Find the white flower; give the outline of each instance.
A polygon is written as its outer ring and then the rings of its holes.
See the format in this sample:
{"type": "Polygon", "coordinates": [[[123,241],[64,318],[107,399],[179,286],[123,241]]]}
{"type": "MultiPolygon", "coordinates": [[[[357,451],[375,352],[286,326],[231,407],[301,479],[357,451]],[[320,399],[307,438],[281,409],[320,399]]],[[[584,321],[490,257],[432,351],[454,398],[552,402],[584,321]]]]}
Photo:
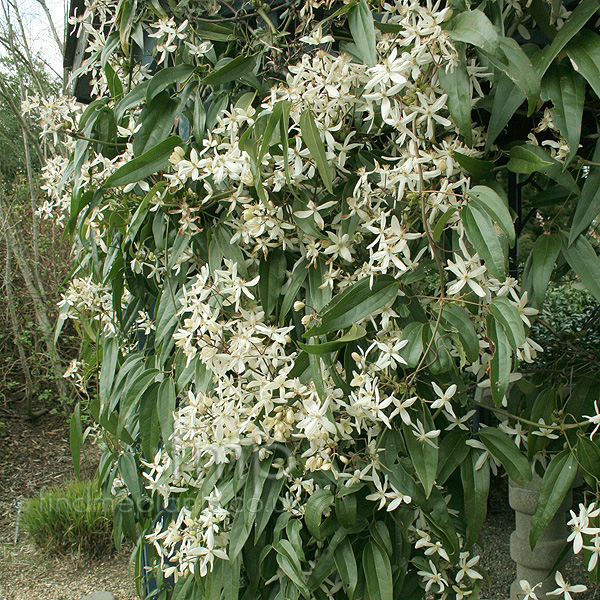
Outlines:
{"type": "Polygon", "coordinates": [[[600,427],[600,411],[598,407],[598,402],[596,399],[594,402],[594,407],[596,414],[591,416],[587,415],[582,415],[586,420],[587,418],[589,423],[595,425],[594,429],[590,435],[590,440],[593,440],[593,437],[596,433],[600,427]]]}
{"type": "Polygon", "coordinates": [[[554,590],[548,593],[548,595],[562,596],[566,600],[572,600],[571,593],[579,593],[583,592],[587,590],[586,586],[581,584],[573,585],[569,584],[569,582],[565,581],[561,573],[558,570],[555,574],[555,580],[558,587],[554,590]]]}

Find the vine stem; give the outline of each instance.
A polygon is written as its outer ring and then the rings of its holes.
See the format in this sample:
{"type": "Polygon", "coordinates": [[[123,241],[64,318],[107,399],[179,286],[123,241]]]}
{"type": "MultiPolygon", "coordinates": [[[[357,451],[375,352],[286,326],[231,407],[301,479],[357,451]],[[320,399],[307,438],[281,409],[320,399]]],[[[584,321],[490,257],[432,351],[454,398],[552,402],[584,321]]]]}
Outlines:
{"type": "Polygon", "coordinates": [[[475,405],[489,410],[497,414],[502,415],[528,425],[537,429],[550,429],[559,431],[563,431],[581,428],[589,425],[589,421],[578,422],[571,424],[565,424],[563,423],[558,425],[548,424],[541,424],[516,415],[508,411],[474,399],[468,399],[469,402],[475,405]]]}

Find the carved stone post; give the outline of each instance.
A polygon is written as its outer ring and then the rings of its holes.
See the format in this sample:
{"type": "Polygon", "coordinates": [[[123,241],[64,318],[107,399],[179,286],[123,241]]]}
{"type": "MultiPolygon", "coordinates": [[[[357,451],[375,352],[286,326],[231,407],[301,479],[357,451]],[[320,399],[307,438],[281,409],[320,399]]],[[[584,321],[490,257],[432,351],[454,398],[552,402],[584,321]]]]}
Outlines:
{"type": "Polygon", "coordinates": [[[529,537],[531,521],[539,496],[541,478],[535,473],[533,480],[525,486],[518,485],[512,481],[509,482],[509,504],[515,512],[515,531],[511,534],[510,545],[510,556],[517,566],[517,573],[516,580],[511,584],[510,600],[519,600],[523,598],[523,593],[519,581],[525,579],[533,586],[539,582],[544,582],[541,588],[537,588],[536,593],[539,600],[552,600],[555,596],[547,596],[547,593],[556,587],[552,574],[546,578],[565,544],[569,531],[567,525],[567,511],[572,505],[572,490],[569,491],[555,516],[541,535],[533,551],[530,546],[529,537]]]}

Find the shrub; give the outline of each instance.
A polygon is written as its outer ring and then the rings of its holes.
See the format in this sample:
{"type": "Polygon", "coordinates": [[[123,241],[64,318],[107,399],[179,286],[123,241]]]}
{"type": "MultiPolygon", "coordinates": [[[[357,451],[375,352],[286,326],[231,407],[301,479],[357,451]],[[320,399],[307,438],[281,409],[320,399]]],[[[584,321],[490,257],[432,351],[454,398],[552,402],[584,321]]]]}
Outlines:
{"type": "Polygon", "coordinates": [[[75,551],[95,555],[100,554],[112,548],[112,525],[113,519],[112,502],[102,496],[97,480],[72,481],[63,486],[53,486],[41,492],[37,497],[27,500],[23,510],[23,527],[28,531],[36,545],[48,551],[75,551]]]}

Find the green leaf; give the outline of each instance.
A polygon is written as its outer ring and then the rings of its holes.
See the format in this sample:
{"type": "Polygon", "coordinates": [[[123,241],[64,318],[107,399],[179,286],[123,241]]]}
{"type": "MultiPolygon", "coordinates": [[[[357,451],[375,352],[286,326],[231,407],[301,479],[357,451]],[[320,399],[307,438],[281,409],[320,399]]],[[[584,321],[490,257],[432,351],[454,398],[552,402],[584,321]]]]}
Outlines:
{"type": "Polygon", "coordinates": [[[151,462],[157,453],[160,436],[160,425],[158,419],[158,410],[157,406],[158,398],[159,383],[154,383],[141,396],[139,408],[139,422],[141,442],[141,447],[145,457],[146,461],[151,462]]]}
{"type": "Polygon", "coordinates": [[[448,303],[443,306],[441,321],[446,328],[454,329],[457,333],[463,345],[467,358],[472,362],[476,361],[479,355],[479,339],[473,323],[468,313],[463,309],[455,304],[448,303]]]}
{"type": "Polygon", "coordinates": [[[331,491],[323,488],[319,488],[310,496],[306,504],[305,515],[305,522],[308,529],[312,536],[321,541],[320,526],[324,511],[334,504],[334,497],[331,491]]]}
{"type": "MultiPolygon", "coordinates": [[[[403,423],[404,438],[410,458],[415,468],[417,475],[423,486],[427,499],[430,495],[436,480],[439,450],[437,446],[433,446],[429,443],[419,441],[413,432],[412,428],[403,423]]],[[[419,411],[419,419],[423,425],[426,433],[435,429],[435,424],[432,418],[428,407],[424,406],[419,411]]],[[[432,440],[433,444],[437,444],[437,440],[432,440]]]]}
{"type": "Polygon", "coordinates": [[[387,553],[390,558],[392,557],[394,549],[390,534],[388,528],[384,522],[379,520],[376,520],[370,530],[370,534],[374,542],[378,544],[379,547],[387,553]]]}
{"type": "Polygon", "coordinates": [[[477,206],[466,206],[461,209],[460,214],[468,239],[484,262],[492,276],[502,281],[506,278],[506,259],[503,247],[499,239],[495,226],[488,214],[477,206]]]}
{"type": "Polygon", "coordinates": [[[286,266],[286,258],[284,253],[280,250],[270,250],[267,257],[262,256],[259,266],[259,272],[260,278],[258,284],[258,289],[261,302],[266,318],[270,316],[276,308],[278,300],[281,294],[281,289],[285,278],[286,266]]]}
{"type": "Polygon", "coordinates": [[[265,529],[278,503],[280,494],[285,478],[281,477],[278,479],[274,477],[268,477],[264,485],[262,492],[260,505],[261,509],[260,513],[257,517],[255,527],[255,544],[258,543],[260,536],[265,529]]]}
{"type": "Polygon", "coordinates": [[[256,65],[257,61],[257,55],[246,57],[242,54],[233,59],[227,57],[217,64],[218,68],[214,71],[202,79],[202,84],[215,86],[235,81],[252,72],[256,65]]]}
{"type": "MultiPolygon", "coordinates": [[[[119,123],[126,111],[141,104],[145,98],[148,85],[150,81],[146,81],[133,87],[130,92],[123,97],[115,106],[115,118],[119,123]]],[[[81,118],[80,120],[80,127],[82,127],[81,118]]]]}
{"type": "Polygon", "coordinates": [[[157,404],[157,414],[163,441],[165,447],[169,452],[172,444],[170,438],[173,432],[174,416],[173,416],[176,406],[176,394],[175,385],[172,378],[169,377],[162,381],[158,391],[157,404]]]}
{"type": "Polygon", "coordinates": [[[334,351],[343,347],[349,342],[360,339],[366,335],[366,330],[360,325],[353,324],[347,333],[331,341],[322,343],[306,344],[298,342],[298,346],[308,354],[321,355],[334,351]]]}
{"type": "Polygon", "coordinates": [[[104,405],[108,404],[109,399],[114,380],[119,356],[120,356],[119,341],[114,337],[104,339],[103,348],[103,355],[102,364],[99,381],[99,395],[101,403],[104,405]]]}
{"type": "Polygon", "coordinates": [[[474,203],[484,210],[501,229],[506,235],[511,245],[515,244],[515,230],[513,221],[507,203],[490,187],[478,185],[470,189],[468,193],[474,203]]]}
{"type": "Polygon", "coordinates": [[[532,305],[539,309],[542,308],[546,291],[557,259],[561,249],[562,243],[560,234],[545,234],[538,237],[533,246],[530,256],[530,264],[523,276],[524,282],[524,289],[529,292],[529,296],[532,305]]]}
{"type": "Polygon", "coordinates": [[[600,303],[600,259],[591,243],[580,234],[572,243],[568,248],[566,236],[563,239],[562,253],[570,266],[577,275],[581,281],[596,300],[600,303]]]}
{"type": "Polygon", "coordinates": [[[505,433],[494,427],[485,427],[478,431],[479,438],[493,457],[500,461],[510,478],[520,485],[524,485],[532,480],[532,469],[530,464],[526,457],[521,453],[512,439],[505,433]]]}
{"type": "Polygon", "coordinates": [[[80,477],[80,464],[81,450],[83,446],[83,437],[81,419],[81,413],[80,402],[77,402],[70,419],[70,445],[75,474],[78,480],[80,477]]]}
{"type": "Polygon", "coordinates": [[[343,584],[348,600],[353,600],[354,594],[358,580],[358,570],[353,548],[349,539],[346,536],[338,545],[333,552],[333,557],[337,571],[343,584]]]}
{"type": "Polygon", "coordinates": [[[263,488],[268,475],[273,458],[273,453],[266,459],[261,462],[257,451],[250,456],[250,465],[244,487],[243,506],[236,512],[232,526],[231,539],[229,552],[230,560],[234,560],[237,558],[244,547],[260,510],[260,504],[263,488]]]}
{"type": "Polygon", "coordinates": [[[415,368],[418,364],[423,352],[423,324],[412,320],[404,329],[402,333],[402,340],[407,340],[408,342],[399,352],[400,356],[404,359],[408,368],[415,368]]]}
{"type": "Polygon", "coordinates": [[[371,278],[364,278],[347,288],[324,307],[321,321],[321,325],[315,326],[305,333],[305,338],[324,334],[330,331],[344,329],[360,321],[366,317],[381,309],[393,300],[398,292],[398,284],[393,277],[386,275],[374,276],[371,287],[371,278]]]}
{"type": "Polygon", "coordinates": [[[117,463],[121,477],[133,499],[137,503],[139,503],[142,493],[136,463],[131,451],[127,450],[120,455],[117,463]]]}
{"type": "Polygon", "coordinates": [[[233,26],[217,22],[218,21],[209,22],[205,20],[203,21],[194,21],[194,30],[199,37],[206,40],[224,42],[233,40],[235,37],[233,26]]]}
{"type": "Polygon", "coordinates": [[[452,430],[442,438],[439,448],[439,453],[437,474],[436,481],[438,485],[443,485],[452,474],[463,462],[469,453],[470,447],[465,443],[468,439],[467,435],[457,428],[452,430]]]}
{"type": "Polygon", "coordinates": [[[494,166],[494,162],[473,157],[454,150],[453,152],[453,156],[462,167],[476,179],[486,179],[490,174],[494,166]]]}
{"type": "Polygon", "coordinates": [[[489,306],[490,312],[498,322],[502,325],[505,334],[512,348],[515,349],[523,345],[525,342],[526,337],[523,322],[520,317],[518,309],[505,297],[501,296],[496,296],[489,306]]]}
{"type": "Polygon", "coordinates": [[[335,501],[336,518],[342,527],[352,528],[356,524],[357,500],[355,494],[346,494],[344,495],[338,495],[335,501]]]}
{"type": "Polygon", "coordinates": [[[162,92],[149,103],[145,106],[140,115],[137,122],[141,124],[139,131],[135,134],[133,142],[133,152],[137,158],[164,140],[172,130],[174,126],[174,120],[177,107],[177,103],[171,99],[167,92],[162,92]]]}
{"type": "Polygon", "coordinates": [[[260,149],[257,159],[257,164],[260,165],[265,155],[269,148],[270,141],[277,126],[281,121],[284,113],[287,109],[288,114],[291,106],[290,102],[285,100],[280,100],[275,104],[264,132],[260,149]]]}
{"type": "Polygon", "coordinates": [[[501,73],[496,85],[494,86],[495,92],[493,99],[491,114],[487,129],[485,152],[488,152],[492,145],[524,101],[526,97],[524,93],[519,89],[509,77],[501,73]]]}
{"type": "MultiPolygon", "coordinates": [[[[573,64],[574,68],[585,78],[598,97],[600,97],[600,35],[588,29],[579,32],[566,47],[567,54],[573,64]]],[[[598,10],[598,5],[595,9],[598,10]]]]}
{"type": "Polygon", "coordinates": [[[359,3],[351,8],[348,13],[348,18],[350,31],[358,51],[364,63],[371,67],[377,65],[377,57],[375,33],[374,23],[372,14],[366,0],[360,0],[359,3]]]}
{"type": "Polygon", "coordinates": [[[553,161],[549,158],[547,159],[534,152],[530,143],[525,145],[513,146],[510,151],[510,159],[506,167],[514,173],[529,174],[542,170],[553,164],[553,161]]]}
{"type": "Polygon", "coordinates": [[[169,159],[175,147],[183,145],[181,139],[177,136],[172,136],[160,143],[147,152],[122,166],[109,177],[105,183],[107,187],[125,186],[131,183],[137,182],[150,176],[165,168],[169,165],[169,159]]]}
{"type": "Polygon", "coordinates": [[[487,321],[487,333],[493,345],[493,354],[490,363],[490,379],[492,395],[495,405],[499,406],[508,389],[512,364],[511,357],[512,355],[511,346],[504,332],[503,327],[498,327],[495,319],[489,314],[487,321]]]}
{"type": "Polygon", "coordinates": [[[440,218],[437,222],[433,231],[432,232],[432,236],[433,240],[437,242],[440,238],[446,226],[452,217],[454,216],[458,209],[454,206],[452,206],[443,213],[440,218]]]}
{"type": "Polygon", "coordinates": [[[600,478],[600,449],[598,445],[585,436],[580,436],[577,443],[577,457],[583,476],[590,486],[594,487],[600,478]]]}
{"type": "MultiPolygon", "coordinates": [[[[591,167],[582,189],[581,196],[578,202],[573,218],[569,238],[569,245],[571,245],[576,238],[588,228],[600,213],[600,167],[591,167]]],[[[593,155],[593,162],[600,162],[600,141],[598,141],[593,155]]]]}
{"type": "Polygon", "coordinates": [[[303,574],[300,561],[294,549],[288,540],[282,539],[272,546],[277,553],[276,558],[278,564],[284,573],[290,580],[300,591],[305,598],[310,598],[310,592],[305,582],[305,578],[303,574]]]}
{"type": "Polygon", "coordinates": [[[387,553],[380,548],[376,543],[370,542],[367,545],[363,553],[363,569],[365,577],[368,594],[370,599],[385,600],[394,600],[394,594],[392,574],[390,561],[387,553]]]}
{"type": "MultiPolygon", "coordinates": [[[[438,78],[444,91],[448,96],[447,103],[448,109],[455,124],[458,126],[460,133],[463,137],[467,146],[471,147],[473,143],[472,134],[471,105],[471,84],[466,65],[466,53],[463,45],[458,45],[458,60],[453,70],[446,69],[442,67],[438,71],[438,78]]],[[[458,162],[465,168],[467,167],[457,158],[458,162]]]]}
{"type": "Polygon", "coordinates": [[[495,54],[499,48],[500,40],[497,31],[492,23],[484,13],[479,10],[467,10],[458,14],[458,16],[451,21],[451,29],[447,32],[453,40],[467,43],[486,51],[495,54]]]}
{"type": "Polygon", "coordinates": [[[575,478],[577,471],[577,460],[570,450],[565,450],[553,457],[545,472],[540,488],[539,499],[534,513],[532,517],[529,541],[533,550],[539,538],[554,516],[561,505],[575,478]]]}
{"type": "Polygon", "coordinates": [[[193,74],[196,69],[195,65],[185,64],[181,64],[176,66],[164,68],[160,70],[153,76],[148,85],[146,95],[146,100],[149,104],[155,96],[167,88],[175,83],[184,83],[193,74]]]}
{"type": "Polygon", "coordinates": [[[308,260],[303,258],[298,261],[294,267],[289,285],[283,299],[279,315],[279,324],[282,328],[285,324],[287,315],[293,306],[297,294],[304,282],[308,274],[308,260]]]}
{"type": "Polygon", "coordinates": [[[485,520],[487,512],[487,503],[490,484],[490,469],[487,459],[479,469],[476,468],[476,464],[482,453],[472,448],[471,447],[469,457],[461,463],[461,478],[463,487],[464,501],[464,512],[466,524],[466,543],[469,548],[477,541],[485,520]]]}
{"type": "Polygon", "coordinates": [[[503,37],[499,41],[500,49],[506,58],[507,63],[501,57],[497,57],[492,54],[488,54],[487,57],[492,64],[510,78],[525,95],[528,101],[528,114],[531,115],[535,108],[540,94],[540,78],[531,61],[514,38],[503,37]]]}
{"type": "Polygon", "coordinates": [[[123,51],[126,57],[129,57],[130,45],[129,41],[132,27],[136,16],[137,0],[120,0],[117,8],[116,21],[118,25],[120,43],[123,51]]]}
{"type": "Polygon", "coordinates": [[[598,10],[600,7],[597,0],[582,0],[576,6],[556,35],[549,46],[546,46],[542,52],[542,58],[537,68],[538,74],[542,77],[552,62],[569,42],[583,27],[598,10]]]}
{"type": "Polygon", "coordinates": [[[581,133],[583,112],[585,96],[585,82],[580,76],[564,62],[559,65],[552,65],[544,80],[545,92],[554,105],[552,113],[554,123],[560,131],[563,137],[569,144],[570,150],[564,161],[565,168],[577,154],[581,133]]]}
{"type": "Polygon", "coordinates": [[[331,168],[327,160],[325,148],[320,136],[318,127],[310,110],[305,110],[301,113],[300,120],[301,137],[315,162],[323,183],[329,192],[333,194],[331,168]]]}

